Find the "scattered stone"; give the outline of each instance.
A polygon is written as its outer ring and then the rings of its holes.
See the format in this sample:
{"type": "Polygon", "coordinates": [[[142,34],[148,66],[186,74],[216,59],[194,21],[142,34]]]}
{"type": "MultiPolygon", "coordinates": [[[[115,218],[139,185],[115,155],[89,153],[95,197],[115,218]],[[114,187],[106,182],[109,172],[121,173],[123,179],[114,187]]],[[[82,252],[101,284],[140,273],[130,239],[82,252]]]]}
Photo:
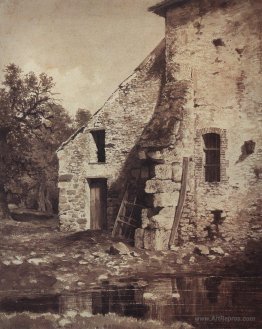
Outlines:
{"type": "Polygon", "coordinates": [[[9,203],[8,206],[9,210],[17,209],[19,207],[15,204],[9,203]]]}
{"type": "Polygon", "coordinates": [[[65,254],[63,253],[59,253],[55,255],[57,256],[55,257],[61,258],[65,256],[65,254]]]}
{"type": "Polygon", "coordinates": [[[176,261],[176,263],[180,265],[184,263],[183,262],[182,259],[178,258],[176,261]]]}
{"type": "Polygon", "coordinates": [[[88,318],[93,316],[90,312],[86,311],[83,311],[78,314],[82,317],[88,318]]]}
{"type": "Polygon", "coordinates": [[[37,282],[37,280],[32,278],[30,278],[29,281],[31,284],[36,284],[37,282]]]}
{"type": "Polygon", "coordinates": [[[220,247],[213,247],[212,249],[211,247],[211,251],[214,255],[215,254],[221,255],[221,256],[225,254],[222,248],[220,247]]]}
{"type": "Polygon", "coordinates": [[[67,324],[71,324],[71,321],[67,319],[63,319],[59,321],[59,325],[63,327],[67,325],[67,324]]]}
{"type": "Polygon", "coordinates": [[[207,246],[201,245],[199,245],[195,247],[194,252],[200,255],[206,256],[209,255],[209,248],[207,246]]]}
{"type": "Polygon", "coordinates": [[[244,246],[240,246],[240,250],[243,251],[245,250],[245,247],[244,246]]]}
{"type": "Polygon", "coordinates": [[[156,298],[156,296],[154,294],[147,292],[143,294],[143,298],[146,300],[155,300],[156,298]]]}
{"type": "Polygon", "coordinates": [[[216,258],[216,256],[214,255],[209,255],[207,256],[209,260],[215,260],[216,258]]]}
{"type": "Polygon", "coordinates": [[[42,263],[47,263],[47,260],[42,258],[30,258],[32,259],[28,259],[27,262],[34,265],[38,265],[37,266],[42,263]]]}
{"type": "Polygon", "coordinates": [[[12,264],[16,265],[20,265],[24,263],[23,262],[22,260],[14,259],[13,261],[12,259],[12,264]]]}
{"type": "Polygon", "coordinates": [[[180,299],[178,298],[180,298],[180,294],[177,292],[173,293],[172,294],[172,298],[180,299]]]}
{"type": "Polygon", "coordinates": [[[4,260],[2,263],[7,266],[11,264],[11,261],[4,260]]]}
{"type": "Polygon", "coordinates": [[[141,280],[137,281],[138,288],[139,287],[143,287],[148,286],[148,282],[144,280],[141,280]]]}
{"type": "Polygon", "coordinates": [[[109,254],[114,255],[126,255],[130,254],[130,251],[128,247],[122,242],[117,242],[119,243],[115,243],[111,246],[109,250],[109,254]]]}
{"type": "Polygon", "coordinates": [[[99,281],[108,280],[108,275],[104,274],[103,274],[99,276],[98,279],[99,281]]]}
{"type": "Polygon", "coordinates": [[[189,260],[190,263],[194,263],[195,261],[195,257],[193,256],[191,256],[189,260]]]}
{"type": "Polygon", "coordinates": [[[178,246],[172,245],[170,248],[171,251],[178,251],[180,248],[178,246]]]}
{"type": "Polygon", "coordinates": [[[76,258],[82,257],[81,256],[81,254],[76,254],[71,257],[75,259],[76,258]]]}
{"type": "Polygon", "coordinates": [[[97,258],[100,258],[98,257],[103,258],[106,256],[105,253],[101,252],[95,252],[91,255],[97,258]]]}
{"type": "Polygon", "coordinates": [[[80,281],[76,283],[78,284],[76,285],[80,286],[84,286],[85,284],[85,283],[80,281]]]}
{"type": "Polygon", "coordinates": [[[134,251],[132,251],[131,254],[133,257],[139,257],[139,254],[134,251]]]}
{"type": "Polygon", "coordinates": [[[73,310],[69,310],[63,315],[66,317],[74,318],[77,314],[77,311],[73,310]]]}
{"type": "Polygon", "coordinates": [[[89,263],[87,261],[81,260],[80,259],[79,264],[83,265],[87,265],[89,263]]]}

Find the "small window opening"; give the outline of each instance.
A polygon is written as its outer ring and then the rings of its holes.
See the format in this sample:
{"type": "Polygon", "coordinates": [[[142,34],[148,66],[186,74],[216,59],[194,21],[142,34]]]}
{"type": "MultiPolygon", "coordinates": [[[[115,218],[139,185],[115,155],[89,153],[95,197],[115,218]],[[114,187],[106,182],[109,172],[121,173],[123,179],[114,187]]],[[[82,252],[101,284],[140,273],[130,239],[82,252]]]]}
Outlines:
{"type": "Polygon", "coordinates": [[[97,151],[96,149],[97,158],[97,162],[102,163],[103,163],[106,161],[105,152],[105,130],[98,130],[96,131],[91,131],[91,133],[93,137],[94,141],[96,145],[97,151]]]}
{"type": "Polygon", "coordinates": [[[203,136],[204,141],[205,163],[205,181],[208,182],[220,182],[220,137],[218,134],[212,133],[208,133],[204,135],[203,136]]]}
{"type": "Polygon", "coordinates": [[[210,212],[212,213],[214,217],[213,222],[213,224],[218,225],[222,223],[222,215],[223,211],[221,210],[215,210],[210,212]]]}

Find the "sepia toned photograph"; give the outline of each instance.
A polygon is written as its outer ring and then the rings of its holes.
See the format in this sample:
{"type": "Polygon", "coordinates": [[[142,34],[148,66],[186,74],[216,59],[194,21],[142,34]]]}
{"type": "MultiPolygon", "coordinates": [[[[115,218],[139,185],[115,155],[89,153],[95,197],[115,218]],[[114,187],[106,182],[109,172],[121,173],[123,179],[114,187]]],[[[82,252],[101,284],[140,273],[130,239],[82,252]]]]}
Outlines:
{"type": "Polygon", "coordinates": [[[262,275],[262,0],[0,0],[0,329],[262,329],[262,275]]]}

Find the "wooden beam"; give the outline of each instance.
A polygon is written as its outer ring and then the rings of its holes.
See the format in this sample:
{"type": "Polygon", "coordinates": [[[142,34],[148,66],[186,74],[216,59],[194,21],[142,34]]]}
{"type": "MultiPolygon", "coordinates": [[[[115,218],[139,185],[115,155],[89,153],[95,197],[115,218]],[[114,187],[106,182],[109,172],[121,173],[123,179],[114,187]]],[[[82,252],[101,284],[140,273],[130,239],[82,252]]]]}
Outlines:
{"type": "Polygon", "coordinates": [[[188,172],[189,166],[189,158],[184,156],[183,161],[182,180],[181,184],[181,188],[179,196],[178,205],[177,205],[172,228],[169,241],[169,249],[174,243],[177,231],[182,214],[185,201],[186,197],[187,185],[188,172]]]}

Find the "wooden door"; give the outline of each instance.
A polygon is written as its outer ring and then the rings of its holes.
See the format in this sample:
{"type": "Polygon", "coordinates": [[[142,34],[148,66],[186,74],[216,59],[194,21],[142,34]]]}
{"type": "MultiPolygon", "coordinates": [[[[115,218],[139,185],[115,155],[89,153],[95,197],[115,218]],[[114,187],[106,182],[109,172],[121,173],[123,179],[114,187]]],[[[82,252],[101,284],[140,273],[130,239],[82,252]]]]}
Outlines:
{"type": "Polygon", "coordinates": [[[107,183],[106,179],[91,179],[90,182],[90,201],[91,223],[91,227],[89,227],[93,230],[99,230],[106,229],[107,227],[106,215],[107,201],[107,183]]]}

